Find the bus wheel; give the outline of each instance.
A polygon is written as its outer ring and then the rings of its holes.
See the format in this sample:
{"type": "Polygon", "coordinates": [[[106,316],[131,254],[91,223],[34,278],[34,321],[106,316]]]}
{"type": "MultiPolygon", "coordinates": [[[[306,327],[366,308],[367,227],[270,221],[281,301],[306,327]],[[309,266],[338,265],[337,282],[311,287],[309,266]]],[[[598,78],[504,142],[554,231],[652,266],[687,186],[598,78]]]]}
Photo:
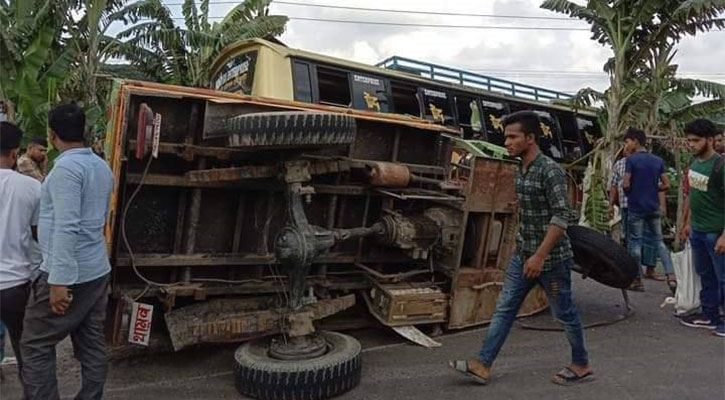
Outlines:
{"type": "Polygon", "coordinates": [[[317,112],[310,112],[295,111],[291,112],[270,112],[246,114],[227,118],[227,130],[230,135],[228,141],[229,147],[248,147],[271,148],[292,146],[297,147],[343,146],[352,144],[354,140],[356,131],[355,119],[347,115],[317,112]]]}
{"type": "Polygon", "coordinates": [[[263,339],[246,343],[239,347],[235,353],[235,385],[241,395],[262,400],[295,399],[306,399],[313,400],[326,399],[344,393],[358,385],[361,375],[361,345],[356,339],[340,333],[323,331],[311,335],[305,346],[309,347],[309,353],[306,357],[304,349],[297,351],[279,351],[275,343],[284,340],[280,337],[263,339]],[[314,342],[320,342],[324,345],[319,352],[314,342]]]}

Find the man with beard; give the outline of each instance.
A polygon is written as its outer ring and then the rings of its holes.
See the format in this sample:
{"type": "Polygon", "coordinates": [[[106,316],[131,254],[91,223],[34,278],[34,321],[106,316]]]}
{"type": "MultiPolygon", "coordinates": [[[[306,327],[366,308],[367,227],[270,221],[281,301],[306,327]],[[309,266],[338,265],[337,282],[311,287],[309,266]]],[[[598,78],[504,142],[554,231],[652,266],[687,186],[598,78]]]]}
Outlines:
{"type": "Polygon", "coordinates": [[[705,119],[698,119],[686,124],[684,131],[695,159],[689,168],[690,196],[689,201],[690,211],[684,225],[684,234],[689,234],[692,251],[692,258],[695,270],[700,277],[702,285],[700,295],[702,314],[684,317],[680,322],[689,327],[711,329],[715,335],[725,337],[725,324],[720,314],[720,308],[725,305],[725,158],[714,151],[714,138],[718,131],[715,124],[705,119]]]}

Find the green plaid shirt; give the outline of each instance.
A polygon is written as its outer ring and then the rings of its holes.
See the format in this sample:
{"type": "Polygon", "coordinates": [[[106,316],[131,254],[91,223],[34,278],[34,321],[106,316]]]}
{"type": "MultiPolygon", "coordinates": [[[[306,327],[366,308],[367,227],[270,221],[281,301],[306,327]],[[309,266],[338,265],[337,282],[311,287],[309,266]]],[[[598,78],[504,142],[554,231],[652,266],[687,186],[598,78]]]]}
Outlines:
{"type": "MultiPolygon", "coordinates": [[[[535,253],[542,242],[548,230],[549,225],[555,225],[566,229],[573,216],[568,203],[568,195],[565,174],[561,167],[550,158],[540,153],[527,168],[519,167],[516,176],[516,191],[519,204],[519,231],[517,237],[517,251],[524,261],[535,253]]],[[[544,264],[544,270],[548,270],[554,264],[573,257],[570,243],[568,238],[565,234],[551,250],[544,264]]]]}

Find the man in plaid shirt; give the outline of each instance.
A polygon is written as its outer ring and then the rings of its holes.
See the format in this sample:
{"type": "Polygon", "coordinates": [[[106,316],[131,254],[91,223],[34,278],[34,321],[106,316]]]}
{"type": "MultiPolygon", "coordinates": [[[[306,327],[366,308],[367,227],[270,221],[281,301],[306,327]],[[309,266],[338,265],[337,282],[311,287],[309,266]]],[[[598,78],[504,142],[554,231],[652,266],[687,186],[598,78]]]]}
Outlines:
{"type": "Polygon", "coordinates": [[[503,120],[505,143],[510,155],[522,158],[522,164],[516,176],[516,188],[520,219],[516,250],[507,268],[504,286],[499,296],[487,335],[477,359],[451,361],[450,366],[481,384],[487,384],[490,378],[492,364],[504,343],[521,305],[529,291],[538,283],[545,290],[556,319],[564,325],[565,333],[571,347],[571,363],[553,376],[551,381],[564,386],[594,380],[593,371],[590,366],[582,327],[579,316],[572,299],[570,274],[573,263],[573,255],[566,229],[573,216],[568,205],[568,195],[565,174],[559,165],[540,151],[537,140],[542,134],[541,123],[537,114],[531,111],[521,111],[506,116],[503,120]]]}

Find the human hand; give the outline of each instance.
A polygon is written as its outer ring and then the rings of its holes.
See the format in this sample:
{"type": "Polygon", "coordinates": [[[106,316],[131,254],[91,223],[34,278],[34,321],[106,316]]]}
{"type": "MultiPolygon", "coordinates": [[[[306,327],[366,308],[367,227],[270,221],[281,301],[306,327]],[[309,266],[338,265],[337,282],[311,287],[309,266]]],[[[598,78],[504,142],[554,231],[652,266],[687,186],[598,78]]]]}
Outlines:
{"type": "Polygon", "coordinates": [[[684,224],[680,233],[680,239],[684,242],[686,242],[688,240],[690,233],[690,229],[691,229],[689,224],[684,224]]]}
{"type": "Polygon", "coordinates": [[[725,254],[725,233],[723,233],[719,238],[716,244],[715,248],[715,252],[719,254],[725,254]]]}
{"type": "Polygon", "coordinates": [[[56,314],[60,315],[64,315],[70,304],[72,300],[72,296],[70,292],[66,286],[50,285],[50,303],[52,311],[56,314]]]}
{"type": "Polygon", "coordinates": [[[545,259],[545,257],[542,257],[537,254],[535,254],[527,259],[524,268],[524,277],[528,279],[534,279],[540,276],[541,272],[542,272],[545,259]]]}
{"type": "Polygon", "coordinates": [[[613,219],[615,215],[615,209],[613,204],[610,204],[609,207],[609,215],[610,219],[613,219]]]}

